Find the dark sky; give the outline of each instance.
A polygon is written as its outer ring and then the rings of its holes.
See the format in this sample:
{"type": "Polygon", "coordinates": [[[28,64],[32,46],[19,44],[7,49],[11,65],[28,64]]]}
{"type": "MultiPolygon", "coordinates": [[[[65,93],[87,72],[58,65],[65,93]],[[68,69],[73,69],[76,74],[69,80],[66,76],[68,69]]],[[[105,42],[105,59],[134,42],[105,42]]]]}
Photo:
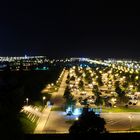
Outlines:
{"type": "Polygon", "coordinates": [[[78,57],[95,57],[106,58],[110,57],[119,58],[139,58],[140,47],[140,18],[137,14],[137,7],[131,3],[123,4],[117,3],[113,3],[101,1],[92,1],[95,3],[68,3],[57,1],[57,3],[54,1],[49,2],[35,1],[24,1],[14,2],[10,0],[1,5],[0,12],[0,55],[24,55],[25,53],[28,55],[45,55],[55,57],[77,56],[78,57]]]}

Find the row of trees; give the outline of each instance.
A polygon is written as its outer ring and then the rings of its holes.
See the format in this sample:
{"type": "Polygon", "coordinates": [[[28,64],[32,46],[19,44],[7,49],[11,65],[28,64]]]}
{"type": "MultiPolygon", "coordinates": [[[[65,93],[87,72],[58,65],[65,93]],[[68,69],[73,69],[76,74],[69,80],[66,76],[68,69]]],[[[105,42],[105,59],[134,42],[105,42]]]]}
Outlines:
{"type": "Polygon", "coordinates": [[[67,109],[69,107],[73,108],[72,109],[73,112],[76,102],[76,100],[75,100],[73,95],[71,93],[69,88],[67,87],[69,86],[67,86],[64,93],[63,97],[65,98],[65,109],[67,109]]]}

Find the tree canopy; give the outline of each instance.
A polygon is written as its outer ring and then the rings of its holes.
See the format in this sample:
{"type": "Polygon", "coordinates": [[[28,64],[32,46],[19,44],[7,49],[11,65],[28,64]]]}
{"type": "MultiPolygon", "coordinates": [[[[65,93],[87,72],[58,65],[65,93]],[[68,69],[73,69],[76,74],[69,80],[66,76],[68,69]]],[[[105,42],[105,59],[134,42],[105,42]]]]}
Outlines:
{"type": "Polygon", "coordinates": [[[82,114],[80,115],[78,120],[74,122],[72,126],[69,129],[69,133],[73,135],[89,135],[102,134],[107,132],[105,126],[106,123],[104,119],[96,115],[93,111],[89,111],[89,108],[84,108],[82,114]]]}

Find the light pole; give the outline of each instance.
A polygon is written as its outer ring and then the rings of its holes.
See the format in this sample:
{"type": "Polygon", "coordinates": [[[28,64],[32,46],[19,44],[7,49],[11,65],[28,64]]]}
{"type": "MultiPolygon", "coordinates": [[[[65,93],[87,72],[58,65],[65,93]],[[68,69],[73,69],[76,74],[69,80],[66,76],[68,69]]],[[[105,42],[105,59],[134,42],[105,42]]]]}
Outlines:
{"type": "Polygon", "coordinates": [[[128,116],[130,123],[130,132],[132,128],[132,120],[133,116],[131,114],[128,116]]]}
{"type": "Polygon", "coordinates": [[[27,97],[26,100],[27,106],[28,104],[29,99],[27,97]]]}
{"type": "Polygon", "coordinates": [[[43,99],[43,107],[45,105],[45,101],[46,97],[44,95],[42,99],[43,99]]]}

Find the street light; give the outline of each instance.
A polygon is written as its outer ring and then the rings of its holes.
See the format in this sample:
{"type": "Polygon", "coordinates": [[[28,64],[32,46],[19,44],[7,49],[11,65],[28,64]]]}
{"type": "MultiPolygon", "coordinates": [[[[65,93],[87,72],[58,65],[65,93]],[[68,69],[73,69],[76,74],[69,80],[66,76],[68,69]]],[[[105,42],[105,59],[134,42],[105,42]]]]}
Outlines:
{"type": "Polygon", "coordinates": [[[27,97],[26,100],[27,106],[28,104],[29,99],[27,97]]]}
{"type": "Polygon", "coordinates": [[[132,128],[132,120],[133,116],[131,115],[128,116],[130,123],[130,132],[132,128]]]}
{"type": "Polygon", "coordinates": [[[44,102],[46,98],[44,95],[42,99],[43,99],[43,107],[45,103],[44,102]]]}
{"type": "Polygon", "coordinates": [[[76,116],[75,120],[79,120],[78,116],[77,118],[76,116]]]}

